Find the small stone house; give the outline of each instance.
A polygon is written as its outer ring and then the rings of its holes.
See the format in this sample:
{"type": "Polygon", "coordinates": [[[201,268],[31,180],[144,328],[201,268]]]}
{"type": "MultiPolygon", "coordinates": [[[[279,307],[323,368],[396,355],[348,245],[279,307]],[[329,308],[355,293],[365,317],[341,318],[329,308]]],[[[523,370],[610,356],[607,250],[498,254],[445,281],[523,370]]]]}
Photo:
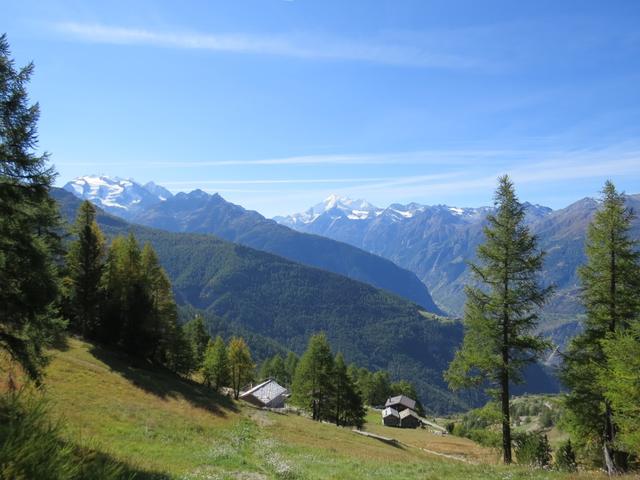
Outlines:
{"type": "Polygon", "coordinates": [[[399,413],[400,419],[400,428],[418,428],[422,423],[418,416],[414,411],[409,409],[406,409],[399,413]]]}
{"type": "Polygon", "coordinates": [[[398,411],[390,407],[388,407],[383,410],[382,415],[382,421],[385,426],[391,426],[396,427],[400,426],[400,415],[398,411]]]}
{"type": "Polygon", "coordinates": [[[285,400],[289,395],[289,391],[272,379],[268,379],[241,394],[239,398],[252,404],[259,407],[276,408],[280,408],[284,407],[285,400]]]}
{"type": "Polygon", "coordinates": [[[382,415],[383,425],[404,428],[416,428],[422,425],[422,421],[415,411],[416,405],[416,401],[404,395],[399,395],[387,399],[382,415]]]}
{"type": "Polygon", "coordinates": [[[390,407],[394,409],[399,412],[408,409],[415,411],[416,409],[416,401],[404,395],[400,395],[388,398],[385,404],[385,407],[390,407]]]}

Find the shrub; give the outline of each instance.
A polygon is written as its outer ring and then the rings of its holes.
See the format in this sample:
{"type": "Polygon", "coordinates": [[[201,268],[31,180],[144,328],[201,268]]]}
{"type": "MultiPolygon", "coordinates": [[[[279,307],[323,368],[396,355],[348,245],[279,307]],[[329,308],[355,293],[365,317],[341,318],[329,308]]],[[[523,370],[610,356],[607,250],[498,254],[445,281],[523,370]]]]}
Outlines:
{"type": "Polygon", "coordinates": [[[446,429],[449,434],[453,434],[455,427],[456,424],[453,422],[448,422],[446,425],[446,429]]]}
{"type": "Polygon", "coordinates": [[[546,406],[542,408],[539,419],[540,425],[544,428],[549,428],[553,426],[555,422],[554,416],[554,412],[546,406]]]}
{"type": "Polygon", "coordinates": [[[556,452],[555,459],[555,467],[559,470],[570,472],[573,472],[577,470],[576,456],[574,451],[570,440],[568,440],[559,446],[556,452]]]}
{"type": "Polygon", "coordinates": [[[537,467],[547,467],[550,463],[552,458],[551,453],[551,449],[546,434],[535,433],[527,433],[519,434],[514,438],[516,456],[518,463],[537,467]]]}

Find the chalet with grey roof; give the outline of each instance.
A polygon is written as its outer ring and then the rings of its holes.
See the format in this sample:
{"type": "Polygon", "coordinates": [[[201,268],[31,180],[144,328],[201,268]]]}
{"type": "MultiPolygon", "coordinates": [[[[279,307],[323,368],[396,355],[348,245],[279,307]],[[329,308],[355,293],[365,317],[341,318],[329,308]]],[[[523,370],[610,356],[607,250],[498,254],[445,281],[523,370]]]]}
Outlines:
{"type": "Polygon", "coordinates": [[[388,398],[385,404],[385,408],[390,407],[400,412],[406,409],[409,409],[415,411],[416,409],[416,401],[404,395],[400,395],[388,398]]]}
{"type": "Polygon", "coordinates": [[[400,428],[415,428],[419,427],[422,423],[417,414],[412,410],[407,408],[399,413],[400,421],[400,428]]]}
{"type": "Polygon", "coordinates": [[[416,401],[404,395],[398,395],[387,399],[384,410],[382,412],[382,421],[385,426],[389,426],[405,428],[416,428],[422,425],[422,421],[419,416],[415,411],[416,405],[416,401]]]}
{"type": "Polygon", "coordinates": [[[276,408],[280,408],[284,407],[285,400],[289,395],[289,391],[273,379],[269,379],[246,391],[240,395],[240,399],[259,407],[276,408]]]}
{"type": "Polygon", "coordinates": [[[396,427],[400,426],[400,415],[398,411],[390,407],[388,407],[383,410],[382,415],[382,421],[385,426],[391,426],[396,427]]]}

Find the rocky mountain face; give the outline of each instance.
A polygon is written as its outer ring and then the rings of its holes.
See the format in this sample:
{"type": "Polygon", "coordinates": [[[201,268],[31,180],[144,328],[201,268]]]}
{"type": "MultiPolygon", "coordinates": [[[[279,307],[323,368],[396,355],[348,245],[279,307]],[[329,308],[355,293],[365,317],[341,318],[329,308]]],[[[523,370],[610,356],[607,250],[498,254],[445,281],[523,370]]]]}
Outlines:
{"type": "MultiPolygon", "coordinates": [[[[471,281],[466,263],[476,259],[475,250],[483,240],[483,228],[486,222],[486,215],[492,211],[492,207],[463,208],[440,205],[432,206],[414,204],[404,205],[392,205],[385,209],[375,207],[361,200],[354,201],[333,196],[305,212],[275,219],[282,224],[303,232],[318,234],[354,245],[389,259],[415,273],[428,287],[439,306],[453,315],[461,315],[464,302],[464,285],[471,281]],[[352,205],[368,205],[367,215],[354,212],[352,205]]],[[[595,199],[585,198],[563,209],[554,211],[544,206],[527,204],[527,221],[532,231],[539,237],[540,245],[547,253],[542,277],[545,283],[556,285],[557,291],[544,311],[548,317],[566,316],[575,317],[581,310],[578,300],[578,285],[577,268],[585,260],[583,248],[587,227],[599,204],[595,199]]],[[[640,205],[640,195],[629,195],[627,199],[630,206],[637,210],[640,205]]],[[[634,226],[636,236],[640,233],[640,220],[634,226]]]]}
{"type": "Polygon", "coordinates": [[[65,189],[80,198],[89,200],[111,213],[136,223],[174,232],[214,234],[226,240],[278,255],[297,262],[346,276],[388,291],[412,301],[433,313],[443,313],[433,301],[427,288],[414,273],[399,267],[389,260],[343,242],[320,236],[301,233],[266,218],[254,211],[250,211],[226,201],[218,194],[211,195],[201,190],[173,195],[155,184],[140,185],[131,180],[111,179],[107,177],[81,177],[65,185],[65,189]]]}
{"type": "Polygon", "coordinates": [[[90,201],[107,212],[129,219],[137,213],[141,212],[153,205],[171,198],[172,194],[166,189],[150,182],[143,186],[130,179],[116,177],[88,175],[76,178],[64,185],[64,189],[72,193],[81,199],[90,201]]]}

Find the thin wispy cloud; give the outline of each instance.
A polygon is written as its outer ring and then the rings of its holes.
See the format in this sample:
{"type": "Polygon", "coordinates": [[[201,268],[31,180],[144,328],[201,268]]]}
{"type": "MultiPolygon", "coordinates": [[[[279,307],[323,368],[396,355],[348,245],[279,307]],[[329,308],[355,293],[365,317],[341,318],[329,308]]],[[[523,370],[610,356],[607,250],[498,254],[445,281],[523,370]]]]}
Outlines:
{"type": "MultiPolygon", "coordinates": [[[[518,165],[503,166],[497,165],[488,170],[484,162],[472,167],[430,175],[410,175],[385,178],[378,182],[369,177],[360,179],[350,178],[353,182],[336,182],[332,185],[321,186],[322,181],[310,188],[292,178],[293,189],[287,190],[287,200],[307,205],[314,204],[329,193],[367,199],[380,206],[386,206],[390,203],[399,202],[441,203],[443,198],[450,198],[453,192],[462,192],[466,194],[488,192],[487,199],[495,187],[497,177],[508,173],[518,185],[534,187],[589,179],[626,178],[640,177],[640,152],[634,149],[623,151],[613,148],[562,152],[556,152],[545,155],[541,153],[518,165]],[[300,188],[295,188],[295,183],[300,183],[300,188]]],[[[281,203],[282,192],[274,188],[270,190],[265,189],[244,191],[243,203],[252,208],[264,209],[268,205],[277,205],[281,203]]],[[[209,190],[224,193],[226,189],[221,184],[222,188],[209,190]]]]}
{"type": "Polygon", "coordinates": [[[453,53],[438,51],[426,44],[391,43],[382,39],[373,39],[369,42],[364,42],[328,36],[321,37],[298,33],[261,35],[245,33],[199,33],[176,30],[172,31],[162,31],[143,28],[133,28],[92,23],[70,22],[53,23],[53,29],[72,38],[90,42],[121,45],[138,45],[167,48],[194,49],[241,54],[270,55],[305,59],[355,61],[379,64],[424,68],[449,69],[481,69],[494,67],[488,62],[480,58],[453,53]]]}
{"type": "MultiPolygon", "coordinates": [[[[281,166],[338,165],[424,165],[467,166],[476,164],[480,160],[487,162],[499,162],[508,159],[528,157],[540,152],[535,150],[515,149],[509,150],[487,149],[425,150],[411,152],[395,152],[383,153],[308,155],[261,159],[202,160],[160,161],[137,162],[138,164],[156,168],[191,168],[237,166],[281,166]]],[[[60,165],[74,166],[97,165],[98,161],[90,162],[61,162],[60,165]]],[[[104,162],[108,165],[129,165],[129,162],[104,162]]]]}
{"type": "Polygon", "coordinates": [[[170,187],[175,187],[197,185],[257,185],[280,184],[310,184],[343,183],[373,182],[386,180],[386,177],[365,177],[363,178],[332,178],[306,179],[302,178],[278,179],[256,179],[234,180],[224,180],[226,179],[199,181],[200,180],[180,181],[173,181],[163,182],[163,186],[170,187]]]}

